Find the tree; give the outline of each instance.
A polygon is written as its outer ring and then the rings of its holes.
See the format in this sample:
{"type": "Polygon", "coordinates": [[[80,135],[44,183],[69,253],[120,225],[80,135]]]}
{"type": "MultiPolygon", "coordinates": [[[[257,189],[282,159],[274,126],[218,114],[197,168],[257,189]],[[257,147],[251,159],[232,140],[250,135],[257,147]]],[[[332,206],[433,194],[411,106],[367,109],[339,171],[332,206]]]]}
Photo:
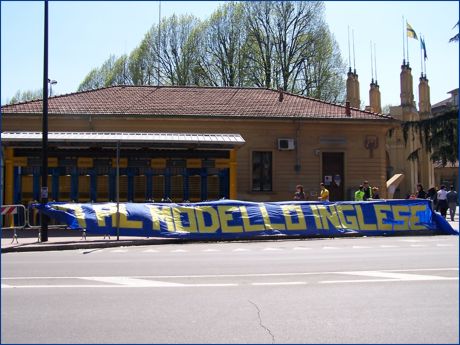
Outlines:
{"type": "Polygon", "coordinates": [[[219,7],[203,25],[199,29],[199,35],[202,37],[200,51],[201,55],[200,60],[200,67],[204,74],[203,77],[205,84],[216,86],[243,86],[245,78],[244,68],[245,64],[245,55],[242,50],[247,38],[246,31],[241,29],[245,26],[245,19],[243,15],[243,4],[231,2],[219,7]]]}
{"type": "MultiPolygon", "coordinates": [[[[440,162],[444,167],[449,163],[454,164],[458,159],[458,108],[456,107],[447,111],[440,115],[419,121],[409,121],[402,124],[404,139],[406,143],[412,133],[411,139],[418,134],[421,142],[427,152],[431,152],[431,160],[434,162],[440,162]]],[[[410,153],[409,159],[417,160],[420,149],[410,153]]]]}
{"type": "Polygon", "coordinates": [[[30,90],[22,91],[18,90],[11,99],[12,100],[9,100],[8,104],[14,104],[22,102],[25,102],[38,99],[42,99],[43,97],[43,89],[38,89],[36,90],[30,90]]]}

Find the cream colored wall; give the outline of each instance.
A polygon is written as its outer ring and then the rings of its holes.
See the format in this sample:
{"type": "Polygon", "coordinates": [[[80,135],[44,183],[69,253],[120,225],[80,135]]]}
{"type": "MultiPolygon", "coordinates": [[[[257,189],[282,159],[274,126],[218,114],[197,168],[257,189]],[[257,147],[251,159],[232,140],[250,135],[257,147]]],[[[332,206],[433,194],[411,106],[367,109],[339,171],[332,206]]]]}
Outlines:
{"type": "MultiPolygon", "coordinates": [[[[240,133],[247,143],[238,149],[238,198],[243,200],[264,201],[292,200],[296,184],[303,184],[306,191],[319,191],[319,184],[322,179],[321,154],[316,155],[315,150],[322,152],[345,152],[344,191],[347,198],[349,188],[355,189],[364,180],[368,180],[372,186],[379,186],[381,197],[385,197],[386,167],[386,156],[385,147],[386,133],[389,128],[388,123],[361,122],[303,121],[239,120],[187,119],[142,119],[102,118],[85,116],[81,118],[65,119],[49,117],[49,131],[102,131],[151,132],[240,133]],[[252,151],[273,151],[273,192],[255,192],[251,191],[252,175],[251,159],[252,151]],[[297,151],[278,151],[277,146],[277,138],[296,138],[297,133],[297,151]],[[374,135],[378,137],[379,145],[370,159],[370,153],[364,146],[366,135],[374,135]],[[345,138],[345,144],[320,144],[320,137],[345,138]],[[297,160],[297,154],[301,168],[299,172],[294,170],[297,160]]],[[[14,119],[4,118],[3,127],[4,131],[41,131],[41,118],[14,119]]]]}

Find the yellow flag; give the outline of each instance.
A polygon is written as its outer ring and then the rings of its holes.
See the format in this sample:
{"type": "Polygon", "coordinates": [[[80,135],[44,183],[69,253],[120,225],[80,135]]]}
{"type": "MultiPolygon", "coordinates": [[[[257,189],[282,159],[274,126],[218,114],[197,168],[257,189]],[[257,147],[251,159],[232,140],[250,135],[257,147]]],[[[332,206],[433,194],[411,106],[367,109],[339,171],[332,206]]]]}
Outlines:
{"type": "Polygon", "coordinates": [[[415,31],[414,30],[409,23],[408,24],[406,20],[406,22],[407,36],[411,38],[413,38],[417,40],[418,40],[418,38],[415,31]]]}

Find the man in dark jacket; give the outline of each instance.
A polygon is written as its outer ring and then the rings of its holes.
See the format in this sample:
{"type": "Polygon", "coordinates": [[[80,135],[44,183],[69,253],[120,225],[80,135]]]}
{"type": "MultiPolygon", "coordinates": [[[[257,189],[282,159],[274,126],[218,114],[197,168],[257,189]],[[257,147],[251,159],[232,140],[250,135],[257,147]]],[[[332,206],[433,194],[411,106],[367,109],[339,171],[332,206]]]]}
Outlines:
{"type": "Polygon", "coordinates": [[[364,181],[363,184],[363,191],[364,193],[363,200],[366,201],[372,198],[372,188],[370,186],[368,181],[364,181]]]}

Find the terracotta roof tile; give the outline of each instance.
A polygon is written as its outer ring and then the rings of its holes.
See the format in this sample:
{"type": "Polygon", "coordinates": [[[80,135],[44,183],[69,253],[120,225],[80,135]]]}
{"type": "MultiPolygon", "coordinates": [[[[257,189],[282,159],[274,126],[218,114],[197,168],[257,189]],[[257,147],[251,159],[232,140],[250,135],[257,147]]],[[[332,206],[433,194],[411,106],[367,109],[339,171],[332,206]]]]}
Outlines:
{"type": "MultiPolygon", "coordinates": [[[[345,115],[345,106],[330,103],[288,93],[284,93],[284,98],[282,102],[278,100],[279,92],[274,90],[258,88],[223,88],[184,86],[115,86],[111,87],[51,97],[49,101],[49,114],[60,115],[86,114],[97,115],[139,115],[164,117],[179,116],[273,118],[330,119],[352,119],[391,120],[391,117],[357,109],[351,108],[351,116],[345,115]]],[[[1,110],[3,114],[42,114],[42,100],[36,100],[12,105],[4,105],[1,110]]]]}

